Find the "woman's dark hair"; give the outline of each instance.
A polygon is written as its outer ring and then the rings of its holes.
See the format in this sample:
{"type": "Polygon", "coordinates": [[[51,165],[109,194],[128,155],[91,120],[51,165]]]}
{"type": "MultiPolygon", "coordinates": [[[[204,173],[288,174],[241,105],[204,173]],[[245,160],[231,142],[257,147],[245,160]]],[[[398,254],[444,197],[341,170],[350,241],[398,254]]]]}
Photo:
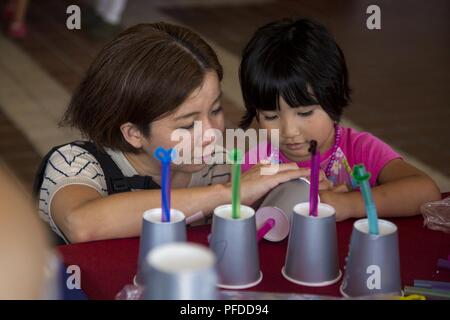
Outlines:
{"type": "Polygon", "coordinates": [[[325,27],[308,19],[283,19],[260,27],[255,33],[243,51],[243,56],[239,71],[240,83],[246,109],[246,113],[239,125],[244,128],[248,127],[257,114],[257,110],[279,110],[279,96],[283,98],[290,107],[295,107],[319,104],[334,121],[339,121],[344,107],[348,105],[350,98],[350,90],[348,84],[348,72],[344,56],[340,48],[325,27]]]}
{"type": "Polygon", "coordinates": [[[100,148],[106,147],[127,152],[139,152],[124,139],[119,127],[126,122],[134,123],[147,137],[150,132],[150,123],[172,112],[197,88],[202,85],[206,71],[215,71],[221,81],[223,70],[214,51],[202,38],[188,29],[183,27],[160,22],[149,24],[139,24],[124,31],[102,49],[93,62],[75,92],[60,124],[77,128],[100,148]]]}

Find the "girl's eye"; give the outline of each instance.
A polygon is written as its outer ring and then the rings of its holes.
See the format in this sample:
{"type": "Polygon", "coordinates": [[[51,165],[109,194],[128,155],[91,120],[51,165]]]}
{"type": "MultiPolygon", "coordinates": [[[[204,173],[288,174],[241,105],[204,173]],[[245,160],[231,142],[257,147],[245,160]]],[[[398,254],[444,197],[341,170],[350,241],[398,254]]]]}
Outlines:
{"type": "Polygon", "coordinates": [[[222,106],[220,106],[214,110],[213,110],[210,112],[214,115],[220,114],[218,113],[222,112],[223,109],[222,106]]]}
{"type": "Polygon", "coordinates": [[[279,116],[275,115],[269,115],[271,116],[267,115],[263,115],[264,119],[268,121],[274,120],[279,116]]]}
{"type": "Polygon", "coordinates": [[[179,127],[179,129],[184,129],[189,130],[193,128],[194,128],[194,121],[191,125],[182,127],[179,127]]]}
{"type": "Polygon", "coordinates": [[[312,115],[313,111],[314,110],[309,110],[311,111],[300,113],[300,112],[296,114],[302,117],[307,117],[311,115],[312,115]]]}

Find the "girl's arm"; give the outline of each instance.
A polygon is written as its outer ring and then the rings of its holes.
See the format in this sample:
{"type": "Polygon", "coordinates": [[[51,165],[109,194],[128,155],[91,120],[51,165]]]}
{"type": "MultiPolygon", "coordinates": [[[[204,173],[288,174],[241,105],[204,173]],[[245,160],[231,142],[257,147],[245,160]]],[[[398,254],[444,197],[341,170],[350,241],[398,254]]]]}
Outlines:
{"type": "MultiPolygon", "coordinates": [[[[105,239],[131,237],[138,236],[141,230],[142,216],[145,210],[161,206],[161,196],[159,190],[146,190],[121,193],[103,197],[93,188],[83,185],[68,185],[57,191],[51,202],[51,215],[55,222],[70,242],[82,242],[105,239]]],[[[211,213],[217,206],[231,202],[231,188],[229,183],[209,186],[180,189],[173,189],[171,195],[171,206],[182,211],[187,217],[202,210],[205,214],[211,213]]],[[[243,204],[250,205],[280,183],[307,175],[308,171],[300,169],[294,164],[285,164],[279,166],[279,172],[273,175],[260,175],[260,169],[265,166],[258,165],[242,175],[241,186],[241,199],[243,204]]]]}
{"type": "MultiPolygon", "coordinates": [[[[440,191],[434,181],[424,173],[401,159],[396,159],[389,162],[381,171],[378,177],[378,186],[372,187],[372,193],[379,217],[389,217],[410,216],[419,214],[421,204],[431,201],[439,200],[441,197],[440,191]]],[[[338,221],[350,218],[360,218],[365,217],[366,213],[363,199],[359,191],[347,192],[320,191],[321,200],[335,207],[338,221]]]]}

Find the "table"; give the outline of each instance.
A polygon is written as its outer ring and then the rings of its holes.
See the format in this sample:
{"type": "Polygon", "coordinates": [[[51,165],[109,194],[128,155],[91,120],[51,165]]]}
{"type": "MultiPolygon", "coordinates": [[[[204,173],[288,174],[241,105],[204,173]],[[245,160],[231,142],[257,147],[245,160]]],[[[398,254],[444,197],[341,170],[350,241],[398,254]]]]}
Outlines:
{"type": "MultiPolygon", "coordinates": [[[[126,285],[131,283],[136,271],[139,246],[139,238],[128,238],[59,246],[58,249],[66,265],[78,265],[81,270],[81,287],[90,299],[114,299],[117,293],[126,285]]],[[[450,252],[450,235],[441,231],[434,231],[423,226],[423,216],[387,219],[398,226],[402,285],[413,285],[413,280],[418,279],[440,281],[450,281],[450,270],[437,270],[436,263],[439,258],[447,259],[450,252]]],[[[263,240],[259,244],[261,269],[263,273],[263,279],[260,284],[246,290],[270,292],[314,294],[332,296],[340,296],[339,287],[341,281],[331,286],[316,288],[302,286],[294,284],[286,280],[281,274],[281,269],[284,264],[287,245],[287,239],[281,242],[275,243],[263,240]]],[[[354,219],[337,223],[338,244],[340,267],[342,271],[348,251],[352,227],[354,219]]],[[[207,245],[207,236],[210,231],[210,225],[201,226],[188,228],[187,236],[189,241],[207,245]]]]}

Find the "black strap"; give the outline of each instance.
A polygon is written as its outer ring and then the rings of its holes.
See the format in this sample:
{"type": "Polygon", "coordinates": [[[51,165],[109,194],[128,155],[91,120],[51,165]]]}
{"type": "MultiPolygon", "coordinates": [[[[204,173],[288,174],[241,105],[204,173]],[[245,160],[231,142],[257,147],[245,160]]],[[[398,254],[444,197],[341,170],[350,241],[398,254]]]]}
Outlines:
{"type": "MultiPolygon", "coordinates": [[[[75,145],[87,151],[94,156],[100,165],[103,171],[107,186],[107,191],[109,195],[124,192],[130,191],[133,189],[143,189],[147,190],[152,189],[160,189],[160,186],[149,176],[141,176],[137,175],[130,177],[125,177],[120,169],[108,154],[98,149],[95,144],[89,141],[74,141],[69,144],[75,145]]],[[[52,154],[58,149],[68,144],[63,144],[52,148],[44,157],[40,165],[36,175],[33,187],[33,193],[37,199],[44,177],[45,170],[48,161],[52,154]]]]}
{"type": "MultiPolygon", "coordinates": [[[[40,189],[42,185],[44,177],[46,167],[49,159],[54,152],[58,149],[66,144],[53,147],[43,158],[39,166],[34,179],[32,193],[34,199],[37,203],[36,204],[37,209],[39,206],[39,197],[40,189]]],[[[63,245],[67,243],[54,232],[49,232],[50,237],[51,241],[54,246],[63,245]]]]}
{"type": "MultiPolygon", "coordinates": [[[[99,151],[93,143],[88,141],[74,141],[69,144],[75,145],[85,150],[93,155],[100,165],[103,171],[107,186],[107,190],[109,195],[122,192],[131,191],[131,189],[160,189],[160,186],[152,180],[151,176],[140,176],[136,175],[131,177],[125,177],[117,165],[107,153],[99,151]]],[[[39,206],[39,197],[40,189],[42,185],[48,161],[52,154],[57,150],[68,144],[63,144],[54,147],[43,157],[36,174],[33,185],[33,193],[34,199],[38,202],[36,206],[39,206]]],[[[55,245],[61,245],[66,243],[62,239],[53,232],[51,231],[52,239],[55,245]]]]}
{"type": "Polygon", "coordinates": [[[96,158],[103,170],[109,195],[118,193],[131,191],[133,189],[160,189],[160,185],[154,182],[150,176],[141,176],[137,175],[130,177],[125,177],[120,169],[108,154],[102,151],[98,150],[94,143],[87,141],[79,141],[72,143],[86,150],[96,158]]]}

